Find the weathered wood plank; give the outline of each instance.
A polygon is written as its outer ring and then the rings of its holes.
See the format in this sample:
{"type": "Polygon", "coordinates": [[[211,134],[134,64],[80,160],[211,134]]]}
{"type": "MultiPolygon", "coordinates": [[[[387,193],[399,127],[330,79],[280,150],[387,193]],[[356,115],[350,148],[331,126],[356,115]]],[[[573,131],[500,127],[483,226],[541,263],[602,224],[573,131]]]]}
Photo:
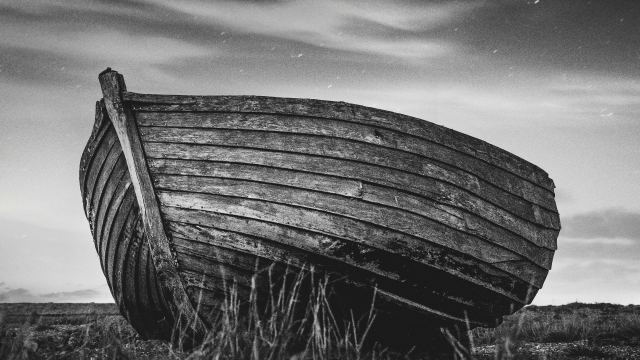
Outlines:
{"type": "MultiPolygon", "coordinates": [[[[116,277],[121,284],[120,290],[116,290],[124,300],[129,313],[128,318],[140,336],[144,339],[161,339],[168,340],[171,332],[171,324],[166,320],[170,318],[171,314],[168,308],[152,304],[148,290],[149,284],[146,280],[144,268],[147,268],[150,261],[149,252],[144,232],[144,228],[138,206],[134,204],[118,243],[120,247],[117,251],[115,261],[116,267],[116,277]]],[[[132,193],[131,197],[136,197],[132,193]]]]}
{"type": "Polygon", "coordinates": [[[321,174],[304,172],[267,166],[249,164],[196,161],[173,159],[148,159],[149,167],[153,178],[160,174],[201,176],[250,180],[267,183],[281,184],[289,186],[327,192],[352,197],[359,197],[362,192],[362,181],[321,174]]]}
{"type": "MultiPolygon", "coordinates": [[[[161,314],[163,310],[170,312],[168,308],[163,306],[160,300],[159,295],[157,292],[156,278],[154,274],[156,269],[153,266],[153,261],[151,257],[150,251],[146,251],[145,254],[144,259],[142,260],[146,269],[145,271],[146,275],[145,281],[147,285],[146,291],[149,295],[150,309],[152,309],[155,315],[161,314]]],[[[144,237],[142,246],[148,248],[147,240],[144,237]]]]}
{"type": "Polygon", "coordinates": [[[132,229],[135,225],[135,220],[137,216],[132,207],[128,215],[128,219],[125,223],[125,227],[118,240],[115,258],[112,266],[114,274],[114,284],[112,292],[115,300],[118,305],[122,315],[139,329],[142,324],[137,312],[136,303],[132,303],[126,292],[126,282],[132,276],[126,277],[127,265],[126,260],[133,242],[132,237],[133,231],[132,229]]]}
{"type": "Polygon", "coordinates": [[[222,306],[224,299],[224,295],[216,291],[212,291],[207,289],[195,287],[186,287],[186,291],[190,299],[196,299],[201,298],[202,300],[200,304],[196,304],[192,303],[192,306],[196,307],[199,306],[206,309],[210,309],[214,313],[213,316],[207,317],[207,320],[212,322],[216,320],[216,317],[219,313],[220,306],[222,306]]]}
{"type": "Polygon", "coordinates": [[[85,201],[84,201],[86,205],[85,210],[88,220],[90,220],[90,225],[93,227],[94,225],[91,221],[94,217],[92,211],[96,210],[91,208],[93,195],[95,190],[95,185],[101,169],[105,161],[108,154],[110,153],[111,149],[117,141],[117,136],[111,127],[106,133],[102,144],[96,148],[94,156],[92,160],[90,169],[88,171],[88,176],[85,185],[86,186],[85,201]]]}
{"type": "MultiPolygon", "coordinates": [[[[479,286],[447,272],[420,264],[410,259],[392,255],[382,251],[343,241],[339,239],[303,231],[294,228],[280,227],[278,235],[274,235],[275,224],[246,219],[246,226],[242,226],[243,219],[226,217],[226,222],[220,223],[222,229],[185,223],[171,222],[170,226],[175,244],[196,250],[200,256],[210,256],[206,252],[214,252],[221,248],[237,251],[278,263],[291,265],[297,268],[301,268],[313,265],[316,269],[345,276],[345,271],[352,276],[357,273],[359,278],[366,278],[365,283],[377,283],[386,288],[392,288],[399,294],[413,294],[412,297],[420,297],[432,294],[442,300],[456,303],[460,306],[480,309],[483,312],[490,312],[502,306],[502,310],[514,301],[520,302],[519,298],[509,293],[497,293],[487,288],[485,283],[479,286]]],[[[225,218],[219,215],[210,217],[183,209],[180,213],[186,214],[190,221],[199,222],[202,218],[209,219],[225,218]]]]}
{"type": "Polygon", "coordinates": [[[553,192],[541,186],[494,165],[472,156],[421,138],[396,131],[350,121],[283,115],[244,113],[191,113],[187,112],[157,113],[141,112],[136,116],[139,126],[150,127],[251,130],[290,133],[331,137],[353,140],[400,150],[419,155],[443,163],[448,164],[475,175],[503,189],[534,203],[555,207],[553,192]]]}
{"type": "MultiPolygon", "coordinates": [[[[121,208],[122,215],[126,215],[121,232],[117,234],[117,240],[114,245],[113,249],[114,253],[113,263],[109,264],[111,271],[106,277],[110,278],[113,286],[112,293],[117,304],[121,307],[126,307],[130,312],[131,306],[125,306],[125,302],[127,301],[123,292],[124,284],[122,276],[122,272],[125,264],[123,259],[128,251],[131,240],[132,228],[137,215],[133,206],[130,206],[127,212],[126,210],[121,208]]],[[[108,254],[105,258],[108,260],[108,254]]],[[[106,270],[106,263],[104,268],[106,270]]]]}
{"type": "Polygon", "coordinates": [[[93,224],[93,228],[97,228],[98,211],[100,207],[104,193],[109,181],[111,180],[111,175],[115,167],[118,160],[121,156],[122,152],[118,142],[116,142],[111,148],[109,153],[106,158],[94,185],[93,193],[90,199],[91,203],[91,210],[90,212],[92,216],[89,223],[93,224]]]}
{"type": "MultiPolygon", "coordinates": [[[[160,305],[158,309],[162,309],[163,317],[168,327],[170,328],[174,322],[173,315],[167,302],[167,299],[164,294],[159,280],[155,268],[151,254],[150,255],[151,261],[151,265],[154,270],[151,274],[155,290],[154,291],[157,295],[160,305]]],[[[148,240],[145,236],[145,245],[143,246],[148,246],[147,242],[148,240]]]]}
{"type": "MultiPolygon", "coordinates": [[[[465,203],[464,208],[477,208],[481,211],[488,210],[496,212],[501,209],[532,223],[557,230],[560,226],[558,215],[529,203],[514,202],[497,205],[455,186],[426,177],[373,165],[353,161],[316,156],[274,151],[219,146],[161,143],[145,143],[145,150],[149,158],[220,161],[268,166],[329,175],[348,178],[396,188],[419,195],[437,199],[441,202],[455,206],[461,203],[465,203]]],[[[555,242],[550,247],[555,248],[555,242]]]]}
{"type": "Polygon", "coordinates": [[[111,224],[107,237],[103,240],[102,255],[104,258],[104,268],[105,274],[109,282],[113,284],[113,272],[114,260],[118,243],[124,229],[125,223],[130,212],[134,208],[135,199],[132,188],[130,186],[126,192],[111,224]]]}
{"type": "MultiPolygon", "coordinates": [[[[230,146],[281,151],[351,160],[407,172],[436,179],[470,191],[494,203],[501,204],[516,201],[527,206],[530,202],[523,198],[523,194],[513,194],[471,174],[444,163],[440,163],[411,153],[372,144],[332,137],[276,132],[218,129],[168,128],[146,127],[139,129],[144,142],[186,143],[193,144],[230,146]]],[[[557,214],[557,210],[553,196],[537,198],[535,204],[557,214]]]]}
{"type": "Polygon", "coordinates": [[[278,184],[347,196],[402,209],[427,216],[430,211],[440,211],[455,215],[461,218],[468,213],[473,214],[489,221],[530,241],[534,244],[552,250],[556,247],[557,230],[545,228],[532,223],[485,202],[479,202],[485,206],[478,206],[469,201],[460,201],[460,196],[448,198],[448,204],[438,201],[445,196],[433,196],[433,192],[426,194],[432,196],[419,196],[388,186],[381,186],[363,181],[334,176],[296,171],[280,168],[258,165],[204,161],[181,160],[171,159],[149,159],[149,165],[153,178],[162,174],[202,176],[249,180],[267,183],[278,184]]]}
{"type": "MultiPolygon", "coordinates": [[[[368,272],[390,273],[395,267],[401,276],[409,280],[423,273],[425,279],[439,279],[449,288],[450,296],[459,296],[452,288],[473,289],[477,302],[485,298],[495,301],[497,295],[489,295],[488,291],[523,303],[530,289],[529,284],[516,279],[512,275],[499,271],[475,260],[467,255],[454,253],[434,244],[425,243],[419,251],[405,248],[402,244],[388,246],[375,246],[374,242],[365,243],[319,233],[290,226],[284,226],[266,221],[205,211],[171,207],[165,207],[164,211],[170,223],[172,234],[177,237],[194,239],[219,247],[230,248],[237,251],[251,253],[276,262],[289,263],[297,267],[303,267],[305,263],[313,263],[318,256],[351,264],[368,272]]],[[[438,283],[431,283],[428,287],[438,290],[438,283]]]]}
{"type": "Polygon", "coordinates": [[[174,316],[176,320],[175,326],[180,329],[180,336],[174,340],[180,348],[191,346],[201,340],[206,329],[188,298],[175,267],[175,261],[164,228],[152,183],[150,179],[142,146],[135,121],[128,107],[123,104],[121,94],[126,91],[123,77],[114,71],[105,71],[99,75],[105,106],[116,131],[126,159],[130,175],[140,209],[156,269],[163,287],[171,294],[174,316]]]}
{"type": "Polygon", "coordinates": [[[179,271],[187,289],[192,290],[189,292],[191,301],[194,307],[201,307],[202,305],[215,307],[219,306],[222,299],[229,298],[229,293],[233,287],[242,303],[245,303],[250,298],[251,290],[250,285],[253,274],[245,271],[228,263],[224,263],[203,259],[177,250],[176,253],[180,267],[179,271]]]}
{"type": "Polygon", "coordinates": [[[147,282],[148,278],[146,259],[149,254],[149,247],[145,245],[141,238],[141,245],[138,251],[136,262],[137,269],[136,270],[136,281],[138,302],[140,307],[141,313],[146,319],[153,319],[153,313],[150,311],[152,307],[151,306],[150,295],[148,291],[149,285],[147,282]]]}
{"type": "MultiPolygon", "coordinates": [[[[480,322],[474,321],[465,313],[460,314],[457,316],[456,312],[451,311],[447,312],[439,311],[438,310],[410,300],[397,295],[391,292],[379,289],[377,294],[378,296],[377,300],[382,300],[403,308],[408,308],[412,313],[423,314],[435,314],[440,318],[449,320],[459,324],[464,324],[471,327],[490,327],[495,326],[495,320],[493,321],[480,322]]],[[[393,314],[397,313],[397,311],[389,311],[393,314]]]]}
{"type": "Polygon", "coordinates": [[[491,248],[491,242],[526,258],[544,269],[550,269],[553,251],[543,251],[526,240],[506,231],[470,214],[459,214],[443,211],[435,207],[423,207],[422,214],[364,201],[360,197],[356,198],[271,184],[234,179],[155,174],[154,179],[157,190],[172,190],[215,194],[268,201],[281,204],[298,206],[349,217],[374,223],[430,241],[434,237],[433,230],[437,229],[447,241],[460,243],[466,241],[474,246],[491,248]]]}
{"type": "Polygon", "coordinates": [[[116,194],[119,194],[118,187],[122,183],[126,183],[126,164],[123,156],[121,156],[117,162],[113,171],[107,181],[101,201],[97,210],[96,211],[97,216],[93,233],[96,250],[99,251],[104,228],[107,220],[106,217],[108,210],[116,194]]]}
{"type": "Polygon", "coordinates": [[[214,290],[227,294],[235,282],[243,299],[249,299],[249,295],[251,290],[251,281],[254,276],[253,267],[255,260],[249,257],[239,256],[230,252],[220,249],[211,257],[203,257],[199,255],[197,250],[184,247],[176,244],[176,252],[180,268],[179,272],[192,272],[201,275],[183,278],[188,286],[205,288],[210,290],[214,290]],[[211,281],[216,278],[218,281],[211,281]]]}
{"type": "MultiPolygon", "coordinates": [[[[242,298],[248,299],[251,290],[250,286],[253,275],[251,268],[244,267],[244,271],[236,268],[236,262],[228,263],[226,258],[214,258],[205,256],[207,252],[185,243],[186,246],[177,248],[177,252],[184,270],[194,274],[187,279],[183,276],[192,288],[211,290],[215,292],[225,292],[234,280],[239,293],[242,298]]],[[[387,293],[393,293],[397,301],[402,301],[405,305],[414,307],[422,311],[430,309],[430,313],[442,314],[437,308],[443,309],[453,306],[461,316],[457,319],[464,319],[463,315],[466,311],[467,317],[474,326],[486,326],[495,323],[495,315],[488,311],[490,309],[479,309],[457,303],[453,304],[438,296],[420,296],[420,302],[413,301],[398,294],[397,290],[392,292],[381,290],[379,286],[377,290],[387,293]]],[[[346,291],[353,290],[353,286],[362,290],[367,288],[374,290],[370,282],[363,282],[357,276],[349,276],[350,289],[342,288],[346,291]]],[[[258,297],[268,295],[268,285],[259,287],[258,297]]],[[[446,317],[455,318],[450,312],[446,317]]],[[[231,253],[225,257],[237,257],[231,253]]],[[[263,282],[267,281],[263,278],[255,281],[263,282]]],[[[219,252],[224,249],[215,249],[219,252]]],[[[252,263],[248,259],[246,263],[252,263]]],[[[342,295],[348,297],[348,293],[342,295]]]]}
{"type": "Polygon", "coordinates": [[[149,308],[146,309],[148,315],[146,315],[146,325],[148,333],[148,338],[155,339],[168,339],[166,334],[171,334],[173,321],[171,311],[167,305],[163,303],[157,292],[159,285],[155,276],[155,270],[153,267],[153,262],[146,237],[143,233],[144,229],[141,219],[138,226],[139,233],[143,234],[141,248],[145,249],[144,254],[144,260],[141,261],[147,269],[147,276],[145,281],[147,288],[140,291],[146,291],[149,301],[149,308]]]}
{"type": "Polygon", "coordinates": [[[128,176],[124,176],[118,184],[114,192],[114,196],[109,204],[106,212],[105,221],[100,237],[96,239],[96,244],[102,267],[106,277],[108,273],[106,272],[107,266],[105,262],[107,243],[112,231],[116,216],[118,215],[121,205],[126,194],[132,185],[128,176]]]}
{"type": "MultiPolygon", "coordinates": [[[[159,190],[158,196],[163,206],[170,206],[204,210],[227,214],[252,218],[319,232],[332,236],[338,236],[351,239],[359,239],[364,236],[355,234],[354,228],[363,229],[367,227],[379,229],[373,233],[377,235],[385,231],[392,232],[400,237],[401,232],[388,229],[383,225],[366,222],[351,218],[315,210],[245,198],[232,197],[221,195],[194,193],[188,193],[159,190]]],[[[463,237],[457,241],[449,238],[443,230],[437,228],[427,229],[422,238],[434,243],[462,253],[472,254],[477,258],[488,263],[508,261],[520,261],[521,257],[505,251],[487,251],[488,247],[484,248],[476,247],[474,242],[467,242],[463,237]]],[[[409,242],[419,248],[424,241],[419,239],[414,239],[409,242]]],[[[414,238],[406,233],[402,238],[414,238]]],[[[372,239],[380,239],[383,237],[373,236],[372,239]]]]}
{"type": "Polygon", "coordinates": [[[530,263],[519,255],[500,249],[478,247],[473,241],[461,237],[453,241],[446,238],[446,234],[436,229],[430,229],[426,240],[372,223],[318,211],[256,200],[206,194],[194,194],[159,191],[158,195],[163,207],[169,206],[203,210],[261,220],[321,233],[407,256],[417,261],[425,261],[424,257],[434,256],[431,243],[445,248],[438,253],[454,252],[468,255],[494,268],[502,270],[536,286],[542,285],[538,280],[541,276],[546,275],[547,271],[530,263]]]}
{"type": "Polygon", "coordinates": [[[535,251],[552,255],[557,246],[556,242],[558,230],[546,228],[527,221],[489,203],[480,200],[476,197],[463,192],[457,193],[452,193],[442,196],[434,196],[434,193],[430,193],[426,196],[418,196],[393,187],[381,186],[369,183],[362,183],[362,200],[378,204],[399,208],[426,216],[434,208],[465,220],[466,227],[479,222],[487,222],[487,226],[494,228],[499,232],[503,229],[530,242],[532,245],[539,248],[535,251]]]}
{"type": "Polygon", "coordinates": [[[137,206],[133,206],[131,211],[132,219],[128,224],[128,231],[123,232],[121,242],[121,252],[119,253],[118,264],[122,270],[121,277],[122,288],[120,294],[124,301],[128,310],[128,319],[134,328],[141,332],[141,336],[146,337],[149,326],[140,306],[138,299],[139,289],[136,282],[138,276],[136,259],[142,245],[142,239],[143,237],[141,219],[137,206]]]}
{"type": "Polygon", "coordinates": [[[240,112],[297,115],[354,121],[386,128],[420,137],[481,159],[540,185],[552,191],[555,186],[544,170],[502,149],[475,138],[417,118],[353,104],[306,99],[277,98],[254,96],[187,96],[136,94],[132,92],[123,94],[124,100],[133,102],[131,108],[135,111],[169,112],[190,111],[240,112]]]}
{"type": "MultiPolygon", "coordinates": [[[[85,196],[87,194],[86,183],[91,164],[94,157],[95,149],[100,145],[110,123],[103,112],[104,106],[100,101],[96,102],[96,103],[94,124],[90,138],[87,143],[81,157],[79,176],[80,188],[83,200],[83,209],[86,210],[87,206],[85,196]]],[[[85,215],[89,215],[85,211],[85,215]]]]}
{"type": "Polygon", "coordinates": [[[178,270],[187,288],[192,288],[194,291],[190,297],[194,307],[199,307],[203,305],[212,306],[219,305],[218,301],[223,298],[229,296],[230,292],[234,286],[239,298],[244,300],[243,303],[250,298],[251,290],[246,284],[236,281],[232,274],[233,270],[227,270],[224,264],[207,263],[183,253],[178,252],[178,256],[180,264],[185,265],[178,270]],[[198,290],[207,290],[216,294],[213,299],[198,290]],[[197,271],[191,268],[204,268],[208,270],[204,271],[197,271]],[[222,268],[224,272],[220,271],[213,271],[213,268],[219,269],[222,268]]]}

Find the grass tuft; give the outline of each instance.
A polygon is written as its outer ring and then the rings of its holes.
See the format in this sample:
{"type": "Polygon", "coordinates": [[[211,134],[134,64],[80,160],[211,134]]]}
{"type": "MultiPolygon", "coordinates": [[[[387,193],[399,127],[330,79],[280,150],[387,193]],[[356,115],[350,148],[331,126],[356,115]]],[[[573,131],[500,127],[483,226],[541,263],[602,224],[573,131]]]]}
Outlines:
{"type": "Polygon", "coordinates": [[[378,343],[372,331],[376,318],[373,300],[369,311],[359,316],[353,313],[336,315],[331,304],[331,283],[327,278],[313,279],[313,271],[300,274],[289,274],[289,281],[283,286],[272,285],[269,294],[258,294],[255,277],[249,299],[243,302],[234,283],[228,283],[229,289],[220,303],[203,343],[189,352],[181,352],[160,341],[143,341],[121,316],[88,316],[81,324],[77,316],[69,321],[46,322],[32,314],[21,324],[8,324],[0,315],[0,359],[157,359],[180,360],[217,359],[317,360],[342,359],[350,360],[371,359],[429,359],[444,358],[461,360],[484,359],[505,360],[601,358],[614,359],[630,359],[635,347],[640,347],[640,316],[636,308],[581,304],[572,304],[555,308],[528,307],[505,319],[504,323],[496,329],[475,329],[469,333],[469,345],[461,343],[456,335],[443,331],[452,349],[449,353],[439,357],[420,351],[420,343],[412,351],[389,348],[378,343]],[[622,348],[628,353],[616,355],[615,348],[622,348]]]}
{"type": "Polygon", "coordinates": [[[330,282],[326,277],[316,282],[312,271],[296,274],[294,280],[284,286],[272,286],[272,291],[266,300],[260,299],[253,278],[251,295],[248,303],[243,303],[238,297],[235,285],[228,291],[220,310],[218,320],[213,324],[204,341],[193,353],[199,357],[223,359],[348,359],[372,358],[387,359],[386,351],[374,345],[370,348],[364,347],[372,324],[375,319],[375,312],[371,310],[366,318],[356,318],[352,312],[348,321],[341,321],[334,315],[330,302],[330,282]],[[305,286],[306,281],[311,281],[312,287],[305,286]]]}

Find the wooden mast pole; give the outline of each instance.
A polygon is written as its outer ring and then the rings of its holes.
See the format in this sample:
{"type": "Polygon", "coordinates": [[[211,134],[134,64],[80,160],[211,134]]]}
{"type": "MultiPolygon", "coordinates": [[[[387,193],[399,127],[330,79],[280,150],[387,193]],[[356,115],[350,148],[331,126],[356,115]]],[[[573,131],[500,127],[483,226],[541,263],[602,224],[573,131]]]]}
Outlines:
{"type": "Polygon", "coordinates": [[[161,216],[159,204],[154,190],[137,126],[130,110],[124,104],[122,100],[122,94],[127,91],[123,76],[108,68],[99,75],[105,105],[120,142],[135,191],[154,264],[163,290],[170,301],[174,319],[172,338],[172,344],[182,349],[189,348],[197,344],[203,338],[206,328],[190,301],[177,271],[177,265],[161,216]]]}

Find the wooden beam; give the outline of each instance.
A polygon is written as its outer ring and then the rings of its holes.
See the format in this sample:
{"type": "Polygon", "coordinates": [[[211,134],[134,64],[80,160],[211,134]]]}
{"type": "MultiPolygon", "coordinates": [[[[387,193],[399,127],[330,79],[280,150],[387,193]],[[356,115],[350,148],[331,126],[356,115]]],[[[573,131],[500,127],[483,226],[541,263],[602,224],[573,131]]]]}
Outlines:
{"type": "Polygon", "coordinates": [[[143,220],[153,260],[163,291],[168,295],[175,320],[172,340],[174,345],[182,349],[192,347],[203,338],[206,328],[190,301],[178,273],[176,265],[176,259],[171,249],[171,245],[162,220],[159,206],[151,180],[137,126],[130,109],[123,104],[122,93],[127,91],[123,76],[108,68],[99,75],[105,105],[110,118],[115,128],[126,159],[127,165],[143,220]]]}

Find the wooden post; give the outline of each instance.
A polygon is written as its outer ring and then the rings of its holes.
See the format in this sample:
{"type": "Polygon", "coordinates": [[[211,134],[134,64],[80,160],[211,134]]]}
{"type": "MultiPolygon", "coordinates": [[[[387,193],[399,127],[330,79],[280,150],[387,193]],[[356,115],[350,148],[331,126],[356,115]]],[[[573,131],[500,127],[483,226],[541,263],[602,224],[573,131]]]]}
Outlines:
{"type": "Polygon", "coordinates": [[[127,91],[123,76],[107,67],[99,76],[104,102],[119,139],[124,154],[143,220],[144,226],[153,260],[162,287],[171,303],[171,308],[175,319],[172,340],[173,344],[181,349],[189,348],[197,344],[203,338],[206,328],[190,301],[177,271],[176,262],[170,246],[170,242],[164,228],[159,206],[148,169],[138,129],[130,109],[125,106],[122,100],[122,94],[127,91]]]}

